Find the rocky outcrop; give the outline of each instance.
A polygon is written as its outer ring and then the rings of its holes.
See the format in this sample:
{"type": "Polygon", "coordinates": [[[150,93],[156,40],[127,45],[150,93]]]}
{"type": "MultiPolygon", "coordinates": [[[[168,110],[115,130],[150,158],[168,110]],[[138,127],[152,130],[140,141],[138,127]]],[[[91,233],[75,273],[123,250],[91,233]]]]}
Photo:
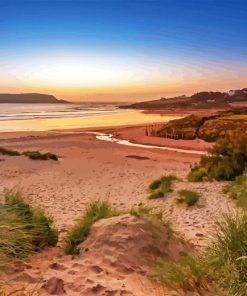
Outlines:
{"type": "Polygon", "coordinates": [[[228,133],[234,131],[242,131],[246,130],[247,126],[247,109],[238,110],[225,112],[221,112],[210,115],[192,115],[179,119],[170,121],[161,128],[155,132],[155,136],[170,138],[175,139],[182,139],[189,140],[198,138],[208,142],[212,142],[216,141],[219,137],[224,136],[228,133]]]}

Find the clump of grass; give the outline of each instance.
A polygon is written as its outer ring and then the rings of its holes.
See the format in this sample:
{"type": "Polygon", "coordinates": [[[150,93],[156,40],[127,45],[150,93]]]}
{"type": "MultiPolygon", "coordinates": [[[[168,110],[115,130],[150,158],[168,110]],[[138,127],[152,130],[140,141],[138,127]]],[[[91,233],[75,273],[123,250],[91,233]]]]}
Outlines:
{"type": "Polygon", "coordinates": [[[178,203],[186,203],[189,207],[194,205],[194,204],[198,202],[200,196],[197,192],[189,190],[187,190],[183,189],[178,192],[180,197],[177,200],[178,203]]]}
{"type": "Polygon", "coordinates": [[[65,250],[66,254],[79,254],[78,245],[84,241],[87,237],[89,235],[91,226],[96,222],[102,219],[110,218],[116,216],[117,216],[121,213],[114,208],[106,201],[97,201],[93,202],[87,206],[85,213],[78,221],[72,229],[68,232],[66,239],[66,243],[65,250]]]}
{"type": "Polygon", "coordinates": [[[207,287],[207,283],[206,279],[207,273],[207,268],[200,262],[196,259],[192,257],[188,256],[181,257],[177,263],[170,261],[166,258],[157,258],[152,268],[152,272],[155,278],[162,282],[180,287],[181,288],[186,291],[193,290],[199,290],[207,287]]]}
{"type": "Polygon", "coordinates": [[[167,257],[158,259],[153,268],[154,275],[160,280],[172,285],[176,285],[185,290],[195,290],[199,291],[208,290],[209,287],[219,291],[223,291],[227,295],[246,296],[247,286],[247,212],[224,215],[222,220],[217,223],[218,227],[217,233],[213,241],[206,251],[196,256],[187,256],[176,263],[167,261],[167,257]]]}
{"type": "Polygon", "coordinates": [[[37,160],[47,160],[51,159],[57,161],[58,161],[58,156],[54,154],[49,152],[45,153],[41,153],[40,151],[24,151],[22,154],[25,156],[29,157],[30,159],[37,160]]]}
{"type": "Polygon", "coordinates": [[[172,175],[167,175],[169,176],[163,176],[159,179],[152,182],[149,186],[149,191],[150,193],[148,197],[150,199],[155,199],[163,197],[169,192],[172,192],[172,183],[175,179],[176,181],[176,176],[172,175]]]}
{"type": "Polygon", "coordinates": [[[13,156],[19,156],[21,155],[18,151],[12,150],[2,147],[0,147],[0,154],[4,155],[13,156]]]}
{"type": "Polygon", "coordinates": [[[169,220],[165,219],[163,219],[163,215],[162,212],[158,212],[151,208],[141,204],[137,207],[135,207],[130,210],[130,214],[138,218],[143,217],[145,217],[149,219],[153,222],[157,222],[157,220],[159,224],[165,227],[167,234],[168,239],[171,239],[174,233],[171,222],[169,220]]]}
{"type": "Polygon", "coordinates": [[[224,188],[223,192],[227,194],[228,196],[236,201],[239,206],[245,209],[247,209],[247,168],[242,175],[238,176],[237,178],[224,188]]]}
{"type": "Polygon", "coordinates": [[[210,247],[206,258],[210,263],[213,270],[217,271],[214,275],[220,285],[234,295],[242,296],[246,295],[247,285],[247,215],[246,211],[241,213],[224,215],[223,221],[217,223],[218,225],[218,231],[214,243],[210,247]]]}
{"type": "Polygon", "coordinates": [[[0,228],[0,247],[1,259],[12,257],[20,258],[25,256],[32,252],[37,251],[47,246],[52,246],[56,245],[58,238],[57,231],[51,227],[52,222],[51,219],[47,218],[42,210],[38,209],[32,207],[22,199],[20,194],[6,193],[4,203],[0,205],[0,219],[1,223],[0,228]]]}
{"type": "Polygon", "coordinates": [[[199,182],[203,181],[204,177],[208,176],[207,175],[207,173],[206,169],[201,167],[196,166],[192,168],[191,169],[191,170],[187,176],[188,181],[191,182],[199,182]]]}
{"type": "Polygon", "coordinates": [[[131,215],[136,217],[139,218],[143,216],[149,216],[151,214],[152,210],[152,208],[145,206],[141,204],[137,207],[131,208],[130,213],[131,215]]]}

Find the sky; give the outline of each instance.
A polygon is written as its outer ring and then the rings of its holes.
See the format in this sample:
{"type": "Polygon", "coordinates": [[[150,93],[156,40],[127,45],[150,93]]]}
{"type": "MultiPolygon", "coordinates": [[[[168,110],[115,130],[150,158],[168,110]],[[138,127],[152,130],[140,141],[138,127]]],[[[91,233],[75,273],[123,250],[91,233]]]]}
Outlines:
{"type": "Polygon", "coordinates": [[[247,0],[162,0],[48,0],[0,0],[0,93],[7,93],[39,92],[52,94],[59,98],[75,101],[138,101],[187,94],[207,90],[226,90],[247,87],[247,0]]]}

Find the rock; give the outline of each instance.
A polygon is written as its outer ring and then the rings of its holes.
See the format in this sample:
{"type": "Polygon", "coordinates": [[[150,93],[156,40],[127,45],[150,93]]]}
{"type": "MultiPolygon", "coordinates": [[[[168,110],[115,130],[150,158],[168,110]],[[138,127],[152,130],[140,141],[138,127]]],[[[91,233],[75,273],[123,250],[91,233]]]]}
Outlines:
{"type": "Polygon", "coordinates": [[[64,287],[64,283],[63,280],[56,277],[53,277],[49,279],[42,287],[45,291],[52,295],[63,295],[63,293],[65,293],[64,287]]]}

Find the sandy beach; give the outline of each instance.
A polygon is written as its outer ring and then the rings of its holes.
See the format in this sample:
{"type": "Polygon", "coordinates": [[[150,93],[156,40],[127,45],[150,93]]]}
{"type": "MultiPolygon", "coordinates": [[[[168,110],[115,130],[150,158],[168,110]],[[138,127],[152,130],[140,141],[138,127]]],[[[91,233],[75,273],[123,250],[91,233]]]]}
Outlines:
{"type": "MultiPolygon", "coordinates": [[[[93,134],[81,133],[58,133],[52,132],[19,133],[0,134],[0,146],[21,151],[28,150],[39,150],[43,152],[51,151],[59,156],[59,161],[34,161],[22,156],[16,157],[0,156],[0,186],[1,192],[12,189],[21,191],[25,199],[29,200],[33,205],[42,207],[47,214],[53,218],[62,239],[68,230],[83,213],[87,204],[96,200],[107,200],[119,209],[127,210],[140,204],[144,204],[163,212],[165,219],[170,221],[178,235],[197,248],[205,246],[213,233],[215,224],[215,219],[232,206],[222,193],[223,184],[218,182],[188,183],[185,178],[190,166],[200,159],[200,155],[155,149],[125,146],[110,142],[98,140],[93,134]],[[164,198],[151,201],[147,199],[147,188],[151,181],[163,175],[174,174],[179,178],[174,185],[173,191],[164,198]],[[184,188],[195,190],[201,194],[201,199],[197,205],[189,209],[185,206],[176,204],[177,191],[184,188]]],[[[69,285],[73,277],[73,270],[78,269],[71,266],[76,263],[57,253],[58,251],[51,250],[44,256],[51,259],[46,260],[41,253],[36,256],[29,274],[35,275],[35,269],[40,274],[45,274],[42,280],[50,278],[55,271],[48,267],[52,260],[59,260],[60,264],[66,265],[66,272],[63,268],[55,272],[64,282],[69,295],[82,295],[75,291],[75,285],[69,285]],[[71,271],[71,275],[68,279],[67,271],[71,271]]],[[[145,137],[143,126],[112,129],[112,128],[99,129],[105,132],[113,132],[116,136],[136,142],[175,147],[204,150],[211,146],[206,143],[197,140],[187,142],[149,137],[145,137]]],[[[147,295],[141,290],[139,281],[135,280],[136,273],[131,273],[121,279],[128,285],[132,282],[131,294],[97,294],[100,295],[147,295]]],[[[94,286],[101,283],[92,271],[93,257],[88,256],[88,262],[87,279],[92,280],[94,286]]],[[[148,286],[152,285],[145,275],[138,275],[148,286]]],[[[107,281],[110,287],[117,278],[112,277],[107,281]]],[[[153,289],[148,295],[158,295],[153,289]]],[[[111,253],[116,261],[117,252],[111,253]]],[[[101,261],[100,268],[106,266],[101,261]]],[[[84,295],[98,295],[94,293],[89,293],[84,295]]],[[[88,282],[85,289],[92,285],[88,282]]],[[[20,277],[21,282],[28,281],[20,277]]],[[[60,243],[57,248],[61,247],[60,243]]]]}

